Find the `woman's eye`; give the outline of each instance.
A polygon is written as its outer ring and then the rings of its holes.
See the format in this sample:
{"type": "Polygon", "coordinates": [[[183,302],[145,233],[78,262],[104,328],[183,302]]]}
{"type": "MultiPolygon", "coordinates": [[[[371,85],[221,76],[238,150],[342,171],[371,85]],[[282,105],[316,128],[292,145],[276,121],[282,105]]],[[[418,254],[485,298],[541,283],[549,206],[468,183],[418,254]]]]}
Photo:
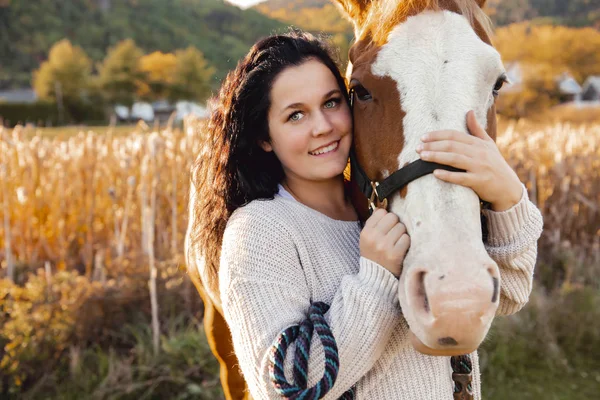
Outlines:
{"type": "Polygon", "coordinates": [[[288,120],[293,122],[298,121],[303,117],[301,116],[303,116],[301,112],[298,111],[293,113],[289,116],[288,120]]]}
{"type": "Polygon", "coordinates": [[[333,108],[339,104],[340,102],[340,100],[338,99],[329,99],[325,104],[325,108],[333,108]]]}

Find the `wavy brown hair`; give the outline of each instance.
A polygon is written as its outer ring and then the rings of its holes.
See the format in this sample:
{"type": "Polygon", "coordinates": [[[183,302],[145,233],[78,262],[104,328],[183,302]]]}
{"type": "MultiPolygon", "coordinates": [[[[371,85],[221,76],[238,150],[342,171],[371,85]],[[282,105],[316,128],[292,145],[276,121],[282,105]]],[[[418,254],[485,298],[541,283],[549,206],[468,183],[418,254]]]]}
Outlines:
{"type": "Polygon", "coordinates": [[[189,212],[190,217],[186,239],[186,255],[189,272],[193,279],[200,278],[203,286],[210,293],[213,300],[218,302],[218,275],[220,252],[223,235],[228,219],[236,209],[256,199],[272,199],[278,190],[278,185],[284,177],[283,169],[274,152],[265,152],[260,145],[261,142],[269,142],[268,117],[271,87],[276,77],[286,68],[300,65],[309,60],[317,60],[323,63],[333,74],[348,104],[349,102],[345,83],[325,41],[307,33],[293,31],[287,34],[270,36],[257,42],[224,81],[218,95],[212,102],[213,109],[202,142],[201,151],[192,167],[189,212]]]}

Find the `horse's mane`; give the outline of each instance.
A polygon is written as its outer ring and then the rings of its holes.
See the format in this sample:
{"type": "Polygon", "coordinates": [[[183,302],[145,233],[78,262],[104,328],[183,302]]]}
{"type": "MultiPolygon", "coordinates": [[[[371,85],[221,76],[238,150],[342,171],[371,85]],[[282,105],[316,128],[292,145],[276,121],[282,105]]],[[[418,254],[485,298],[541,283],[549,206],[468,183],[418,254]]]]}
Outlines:
{"type": "MultiPolygon", "coordinates": [[[[372,1],[370,6],[367,12],[355,17],[361,19],[353,22],[357,23],[356,40],[364,39],[368,34],[370,40],[376,43],[383,44],[386,40],[388,35],[393,28],[410,16],[421,12],[425,10],[439,10],[444,9],[443,5],[448,4],[449,0],[388,0],[384,1],[372,1]]],[[[476,20],[487,35],[491,37],[492,25],[489,18],[478,5],[475,0],[452,0],[460,12],[474,26],[476,20]]],[[[345,0],[342,5],[344,8],[353,7],[352,1],[345,0]]]]}

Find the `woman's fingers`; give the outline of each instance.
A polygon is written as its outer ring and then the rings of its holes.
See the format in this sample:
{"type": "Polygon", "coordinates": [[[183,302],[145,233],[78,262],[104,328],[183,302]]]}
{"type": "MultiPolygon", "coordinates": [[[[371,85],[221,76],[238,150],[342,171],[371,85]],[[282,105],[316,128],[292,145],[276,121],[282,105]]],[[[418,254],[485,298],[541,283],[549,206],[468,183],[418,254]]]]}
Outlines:
{"type": "Polygon", "coordinates": [[[365,224],[364,228],[372,228],[384,217],[388,214],[386,210],[379,208],[377,208],[367,220],[365,224]]]}
{"type": "Polygon", "coordinates": [[[404,224],[400,222],[399,222],[391,228],[387,235],[387,239],[391,245],[395,245],[398,240],[402,237],[402,235],[406,234],[406,228],[404,224]]]}
{"type": "Polygon", "coordinates": [[[442,130],[436,131],[429,132],[421,137],[421,141],[424,143],[434,142],[438,141],[449,140],[467,144],[472,144],[476,142],[477,138],[474,137],[463,132],[452,130],[442,130]]]}
{"type": "Polygon", "coordinates": [[[493,141],[493,140],[479,123],[475,117],[475,113],[471,110],[466,115],[467,128],[470,134],[470,135],[460,131],[452,130],[442,130],[429,132],[421,137],[421,141],[425,143],[446,140],[456,141],[467,144],[474,144],[478,139],[486,141],[493,141]]]}
{"type": "Polygon", "coordinates": [[[456,172],[439,169],[435,169],[433,173],[435,177],[436,177],[446,182],[468,187],[472,188],[474,183],[476,179],[476,175],[472,173],[466,172],[456,172]]]}
{"type": "Polygon", "coordinates": [[[419,144],[416,149],[417,153],[421,153],[427,151],[443,152],[461,154],[471,157],[474,149],[474,146],[465,143],[449,140],[443,140],[426,143],[419,144]]]}
{"type": "Polygon", "coordinates": [[[398,216],[383,209],[377,209],[367,221],[360,237],[360,248],[361,256],[365,257],[379,264],[389,271],[397,277],[401,274],[403,260],[410,243],[406,232],[406,228],[399,220],[398,216]]]}
{"type": "Polygon", "coordinates": [[[372,227],[383,234],[387,234],[398,222],[399,220],[398,216],[393,213],[389,212],[384,216],[372,227]]]}
{"type": "Polygon", "coordinates": [[[406,233],[404,233],[396,242],[394,246],[395,250],[401,255],[404,256],[408,250],[410,246],[410,236],[406,233]]]}
{"type": "Polygon", "coordinates": [[[420,155],[421,159],[428,161],[451,166],[459,169],[468,170],[472,169],[474,163],[473,159],[464,155],[460,154],[453,153],[439,152],[423,151],[420,155]]]}
{"type": "Polygon", "coordinates": [[[486,141],[493,141],[493,139],[489,136],[485,130],[478,122],[473,111],[472,110],[467,113],[467,127],[470,133],[474,136],[486,141]]]}

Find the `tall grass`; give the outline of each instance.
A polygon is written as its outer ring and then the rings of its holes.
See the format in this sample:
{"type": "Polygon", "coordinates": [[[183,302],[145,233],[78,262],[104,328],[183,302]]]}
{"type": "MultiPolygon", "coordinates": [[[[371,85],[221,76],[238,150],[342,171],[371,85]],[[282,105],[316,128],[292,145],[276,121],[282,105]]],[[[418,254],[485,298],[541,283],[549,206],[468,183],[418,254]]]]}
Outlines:
{"type": "MultiPolygon", "coordinates": [[[[203,313],[199,299],[184,272],[182,248],[187,212],[188,172],[198,150],[202,121],[187,120],[182,129],[151,130],[141,123],[127,135],[84,131],[68,136],[47,136],[19,127],[0,130],[0,207],[2,211],[0,238],[0,282],[0,399],[9,396],[61,399],[103,398],[219,398],[217,370],[198,325],[203,313]]],[[[515,316],[498,319],[481,351],[484,399],[525,398],[538,399],[593,399],[600,382],[600,308],[600,124],[575,125],[504,122],[497,143],[523,181],[545,217],[545,230],[540,241],[534,293],[528,306],[515,316]]]]}

